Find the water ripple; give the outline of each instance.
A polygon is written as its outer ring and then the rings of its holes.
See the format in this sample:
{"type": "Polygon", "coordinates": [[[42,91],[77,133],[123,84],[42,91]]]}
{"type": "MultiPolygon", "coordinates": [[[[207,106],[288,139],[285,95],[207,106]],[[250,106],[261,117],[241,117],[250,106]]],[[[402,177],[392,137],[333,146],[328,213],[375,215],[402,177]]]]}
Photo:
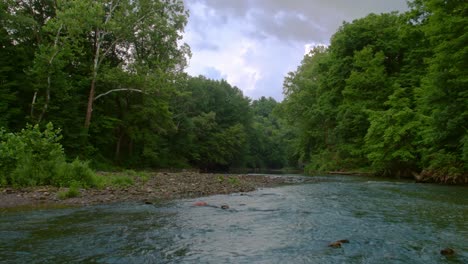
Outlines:
{"type": "Polygon", "coordinates": [[[466,187],[419,185],[407,182],[379,181],[356,177],[341,177],[337,176],[304,184],[265,189],[245,195],[220,195],[203,198],[211,207],[192,206],[197,200],[191,199],[156,205],[120,204],[79,208],[5,213],[0,216],[0,263],[65,263],[69,262],[114,263],[425,263],[468,263],[468,191],[466,187]],[[449,258],[440,255],[439,250],[446,247],[454,248],[458,254],[449,258]],[[329,242],[347,238],[351,242],[343,244],[341,248],[328,247],[329,242]],[[218,207],[224,203],[231,207],[226,211],[218,207]]]}

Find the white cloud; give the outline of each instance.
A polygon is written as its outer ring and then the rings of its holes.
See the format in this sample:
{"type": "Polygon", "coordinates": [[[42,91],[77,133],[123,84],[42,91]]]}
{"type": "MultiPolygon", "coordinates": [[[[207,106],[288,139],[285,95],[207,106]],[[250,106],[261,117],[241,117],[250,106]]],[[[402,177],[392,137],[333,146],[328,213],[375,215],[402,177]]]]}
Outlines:
{"type": "Polygon", "coordinates": [[[357,0],[353,1],[343,0],[311,0],[307,1],[295,0],[185,0],[186,6],[191,11],[184,39],[192,48],[192,57],[189,64],[188,73],[192,75],[203,75],[213,78],[224,78],[232,85],[239,87],[246,95],[255,99],[261,96],[271,96],[278,100],[282,99],[282,88],[283,80],[287,73],[296,69],[305,54],[314,46],[327,44],[331,36],[341,24],[343,20],[349,21],[372,12],[379,13],[396,9],[403,10],[406,0],[357,0]]]}

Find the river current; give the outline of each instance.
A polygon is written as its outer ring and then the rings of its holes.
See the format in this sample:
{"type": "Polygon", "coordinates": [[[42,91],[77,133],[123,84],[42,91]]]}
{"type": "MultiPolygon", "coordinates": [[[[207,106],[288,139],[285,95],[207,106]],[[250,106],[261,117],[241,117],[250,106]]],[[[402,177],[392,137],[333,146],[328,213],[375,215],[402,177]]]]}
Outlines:
{"type": "Polygon", "coordinates": [[[433,263],[468,263],[468,188],[464,186],[446,186],[349,176],[317,177],[315,182],[268,188],[245,194],[220,195],[152,204],[129,203],[73,208],[14,211],[0,211],[0,263],[217,263],[433,263]],[[456,253],[452,257],[441,256],[440,250],[448,247],[454,249],[456,253]],[[350,240],[339,248],[328,247],[329,243],[341,239],[350,240]],[[214,207],[204,207],[192,206],[196,201],[204,201],[214,207]],[[215,206],[230,205],[227,211],[215,206]]]}

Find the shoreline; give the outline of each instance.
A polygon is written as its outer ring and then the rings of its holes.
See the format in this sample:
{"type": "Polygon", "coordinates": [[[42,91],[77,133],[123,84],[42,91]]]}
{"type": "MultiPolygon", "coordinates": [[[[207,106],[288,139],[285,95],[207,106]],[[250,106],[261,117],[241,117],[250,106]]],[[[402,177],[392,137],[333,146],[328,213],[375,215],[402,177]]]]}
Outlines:
{"type": "Polygon", "coordinates": [[[202,197],[219,194],[224,194],[248,192],[254,191],[260,188],[273,187],[293,182],[287,177],[277,177],[265,175],[223,174],[212,174],[189,172],[170,173],[164,172],[151,173],[147,180],[143,180],[138,177],[132,177],[133,181],[133,185],[118,187],[106,187],[102,189],[92,188],[79,190],[79,196],[65,199],[60,199],[59,193],[68,191],[70,188],[62,188],[50,186],[43,186],[19,188],[5,187],[0,189],[0,210],[20,208],[30,209],[41,208],[54,208],[95,205],[100,204],[107,204],[119,202],[139,202],[148,204],[177,199],[202,197]]]}

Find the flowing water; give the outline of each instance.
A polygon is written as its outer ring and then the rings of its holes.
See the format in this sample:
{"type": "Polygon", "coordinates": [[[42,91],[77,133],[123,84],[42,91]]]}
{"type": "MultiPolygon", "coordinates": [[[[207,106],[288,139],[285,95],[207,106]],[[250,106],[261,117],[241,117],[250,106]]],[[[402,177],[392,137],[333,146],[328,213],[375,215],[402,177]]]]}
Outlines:
{"type": "Polygon", "coordinates": [[[468,263],[468,188],[461,186],[426,185],[361,177],[333,176],[316,178],[318,182],[268,188],[246,194],[221,195],[149,205],[141,204],[119,204],[78,208],[32,210],[26,211],[4,211],[0,213],[0,263],[234,263],[468,263]],[[192,204],[200,200],[216,205],[229,204],[228,210],[212,207],[197,207],[192,204]],[[350,243],[343,244],[341,248],[328,247],[329,242],[347,238],[350,243]],[[441,256],[440,250],[447,247],[453,248],[457,253],[451,257],[441,256]]]}

